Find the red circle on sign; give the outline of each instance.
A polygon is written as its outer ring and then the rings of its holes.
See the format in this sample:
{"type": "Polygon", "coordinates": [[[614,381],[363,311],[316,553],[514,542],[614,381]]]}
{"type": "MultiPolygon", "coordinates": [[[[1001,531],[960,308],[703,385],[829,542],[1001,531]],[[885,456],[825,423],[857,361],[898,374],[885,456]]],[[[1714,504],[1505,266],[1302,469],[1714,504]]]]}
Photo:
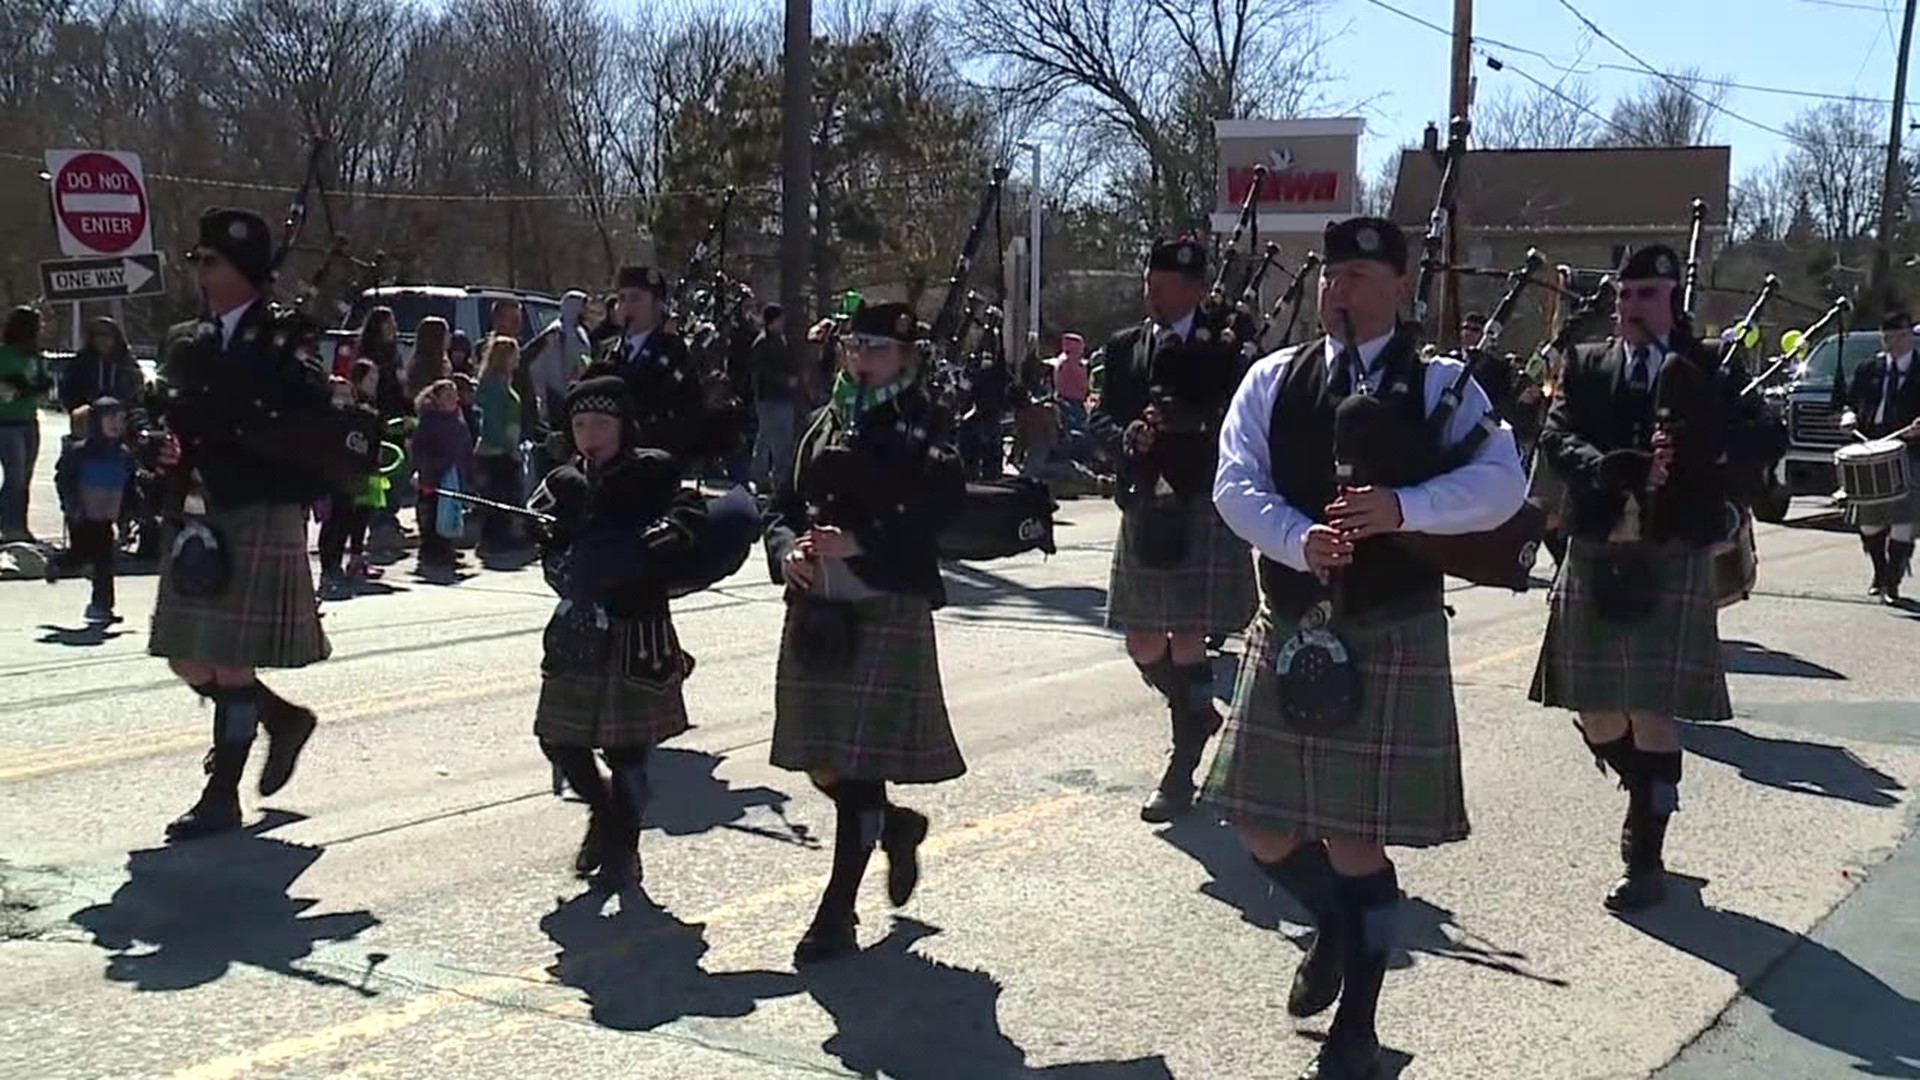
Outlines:
{"type": "Polygon", "coordinates": [[[103,254],[116,254],[134,246],[147,234],[148,201],[139,178],[120,161],[106,154],[92,152],[76,155],[61,168],[53,183],[54,210],[64,229],[84,246],[103,254]]]}

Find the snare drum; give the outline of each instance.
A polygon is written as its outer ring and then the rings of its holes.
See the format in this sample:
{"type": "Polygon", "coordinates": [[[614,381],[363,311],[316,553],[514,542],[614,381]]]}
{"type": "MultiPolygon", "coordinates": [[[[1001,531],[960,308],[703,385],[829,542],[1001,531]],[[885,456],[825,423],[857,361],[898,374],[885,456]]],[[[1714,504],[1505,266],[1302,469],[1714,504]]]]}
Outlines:
{"type": "Polygon", "coordinates": [[[1910,451],[1907,442],[1895,439],[1882,439],[1843,447],[1833,453],[1833,461],[1846,497],[1846,519],[1851,525],[1874,528],[1914,521],[1916,516],[1916,494],[1912,485],[1910,451]]]}

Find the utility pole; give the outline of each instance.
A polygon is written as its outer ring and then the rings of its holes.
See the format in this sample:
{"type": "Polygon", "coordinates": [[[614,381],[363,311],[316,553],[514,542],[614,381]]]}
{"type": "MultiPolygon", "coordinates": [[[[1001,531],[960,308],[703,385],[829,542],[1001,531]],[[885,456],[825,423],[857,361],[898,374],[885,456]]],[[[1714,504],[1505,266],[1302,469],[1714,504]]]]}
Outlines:
{"type": "MultiPolygon", "coordinates": [[[[1472,0],[1454,0],[1450,97],[1448,119],[1469,116],[1472,80],[1472,0]]],[[[1442,300],[1436,339],[1444,350],[1457,347],[1459,323],[1462,316],[1458,274],[1446,273],[1442,281],[1442,300]]],[[[1460,263],[1458,198],[1447,216],[1444,258],[1449,265],[1460,263]]],[[[1463,160],[1459,166],[1463,171],[1466,164],[1463,160]]]]}
{"type": "Polygon", "coordinates": [[[781,153],[782,173],[782,228],[780,254],[780,294],[788,332],[788,342],[797,363],[805,364],[805,331],[828,302],[825,297],[815,297],[812,308],[807,303],[806,279],[811,264],[810,224],[812,103],[811,0],[785,0],[781,153]]]}
{"type": "Polygon", "coordinates": [[[1892,302],[1891,245],[1897,202],[1903,198],[1906,187],[1901,160],[1904,103],[1917,0],[1907,0],[1897,61],[1888,146],[1871,281],[1870,302],[1875,313],[1884,313],[1892,302]]]}

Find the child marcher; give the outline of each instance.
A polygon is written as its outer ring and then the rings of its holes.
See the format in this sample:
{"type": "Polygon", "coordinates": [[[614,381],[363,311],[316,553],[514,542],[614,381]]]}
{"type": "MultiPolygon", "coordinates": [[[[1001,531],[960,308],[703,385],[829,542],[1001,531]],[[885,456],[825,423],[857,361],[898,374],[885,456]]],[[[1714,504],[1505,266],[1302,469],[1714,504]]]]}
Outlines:
{"type": "Polygon", "coordinates": [[[68,570],[86,567],[92,579],[92,594],[83,616],[89,625],[104,626],[121,621],[113,610],[115,603],[114,561],[116,553],[115,531],[126,492],[136,472],[136,458],[125,442],[126,411],[119,399],[104,395],[73,413],[75,433],[67,438],[55,470],[55,483],[69,535],[69,548],[48,561],[47,580],[51,583],[68,570]]]}

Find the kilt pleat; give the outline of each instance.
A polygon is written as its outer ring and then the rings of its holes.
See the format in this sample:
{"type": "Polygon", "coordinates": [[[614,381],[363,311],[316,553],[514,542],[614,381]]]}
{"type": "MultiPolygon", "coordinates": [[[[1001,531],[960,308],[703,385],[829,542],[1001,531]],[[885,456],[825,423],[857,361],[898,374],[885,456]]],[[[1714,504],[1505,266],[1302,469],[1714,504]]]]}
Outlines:
{"type": "MultiPolygon", "coordinates": [[[[614,636],[613,661],[605,671],[594,674],[543,671],[534,724],[534,735],[544,742],[573,747],[629,749],[650,748],[687,731],[691,727],[684,700],[685,669],[664,681],[629,678],[617,660],[627,652],[627,636],[636,626],[631,620],[615,620],[609,630],[614,636]]],[[[679,643],[676,632],[673,639],[676,650],[679,643]]]]}
{"type": "Polygon", "coordinates": [[[308,554],[305,508],[286,505],[253,505],[215,510],[207,515],[231,561],[231,580],[218,597],[182,597],[172,587],[171,533],[164,538],[158,595],[151,621],[148,652],[157,657],[226,666],[282,669],[303,667],[328,658],[332,649],[321,625],[308,554]]]}
{"type": "Polygon", "coordinates": [[[1191,500],[1187,557],[1178,567],[1156,568],[1138,565],[1131,556],[1124,527],[1117,534],[1111,565],[1106,626],[1141,631],[1235,634],[1246,627],[1258,607],[1259,595],[1251,548],[1226,525],[1208,498],[1191,500]]]}
{"type": "Polygon", "coordinates": [[[1357,666],[1361,691],[1358,714],[1350,726],[1332,733],[1305,733],[1287,726],[1282,715],[1274,657],[1293,629],[1275,629],[1270,612],[1263,610],[1255,620],[1237,678],[1228,726],[1210,769],[1201,799],[1232,822],[1316,838],[1338,838],[1391,846],[1423,847],[1463,840],[1468,835],[1446,616],[1441,612],[1349,624],[1339,631],[1357,666]]]}
{"type": "Polygon", "coordinates": [[[1589,584],[1589,572],[1607,545],[1575,539],[1549,593],[1549,618],[1528,698],[1551,707],[1598,713],[1637,711],[1703,721],[1731,719],[1732,713],[1718,628],[1714,563],[1709,551],[1672,545],[1653,550],[1660,587],[1653,616],[1638,625],[1609,622],[1599,618],[1589,584]]]}
{"type": "Polygon", "coordinates": [[[967,768],[954,736],[943,692],[931,606],[926,597],[889,594],[854,602],[860,623],[853,658],[842,671],[808,671],[792,647],[799,629],[796,608],[788,606],[776,671],[774,730],[770,758],[773,766],[796,771],[828,770],[844,778],[909,783],[935,783],[963,776],[967,768]]]}

